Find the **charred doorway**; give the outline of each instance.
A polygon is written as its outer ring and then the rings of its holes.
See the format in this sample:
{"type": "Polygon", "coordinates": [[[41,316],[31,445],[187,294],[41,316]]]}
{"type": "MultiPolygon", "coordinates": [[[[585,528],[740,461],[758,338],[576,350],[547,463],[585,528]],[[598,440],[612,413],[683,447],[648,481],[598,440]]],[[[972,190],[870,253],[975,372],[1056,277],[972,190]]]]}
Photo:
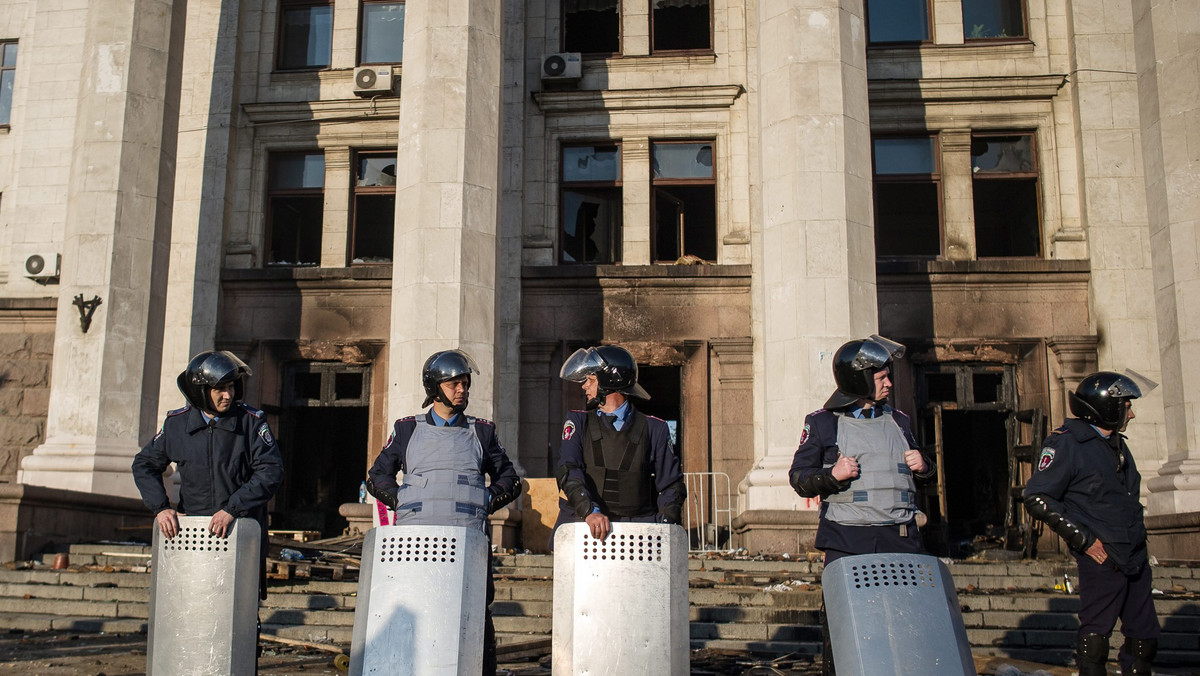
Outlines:
{"type": "Polygon", "coordinates": [[[345,365],[341,363],[310,362],[291,365],[285,373],[283,401],[287,402],[281,416],[281,435],[286,472],[285,481],[276,499],[277,517],[272,527],[279,529],[320,531],[324,538],[341,535],[348,522],[339,513],[340,504],[358,502],[360,484],[365,479],[368,436],[369,367],[345,365]]]}
{"type": "Polygon", "coordinates": [[[1003,546],[1012,505],[1012,479],[1010,475],[1012,415],[1016,400],[1014,369],[1010,365],[981,363],[942,363],[917,367],[917,400],[920,407],[916,432],[922,445],[938,464],[937,482],[924,490],[924,509],[931,519],[925,530],[927,549],[939,555],[966,556],[980,549],[1003,546]]]}
{"type": "Polygon", "coordinates": [[[638,381],[652,398],[645,401],[638,400],[634,402],[638,409],[644,413],[665,420],[671,432],[671,442],[676,455],[680,455],[682,444],[682,403],[681,368],[676,366],[639,366],[638,381]]]}

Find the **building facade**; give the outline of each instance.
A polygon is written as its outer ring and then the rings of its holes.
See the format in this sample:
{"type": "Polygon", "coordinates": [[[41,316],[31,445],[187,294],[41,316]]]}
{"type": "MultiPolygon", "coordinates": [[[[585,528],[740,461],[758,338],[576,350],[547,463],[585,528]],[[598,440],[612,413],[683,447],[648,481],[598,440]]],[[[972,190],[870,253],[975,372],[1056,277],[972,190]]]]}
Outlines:
{"type": "Polygon", "coordinates": [[[831,392],[830,356],[843,341],[877,332],[909,347],[897,370],[896,397],[942,469],[926,500],[931,545],[952,554],[984,541],[1032,549],[1017,496],[1040,438],[1067,415],[1066,392],[1091,370],[1132,368],[1164,385],[1140,401],[1130,430],[1159,556],[1200,556],[1200,309],[1200,239],[1196,228],[1200,8],[1182,0],[462,0],[435,3],[374,0],[2,0],[0,14],[0,471],[17,505],[21,487],[46,487],[97,496],[135,497],[128,462],[181,400],[174,379],[192,354],[213,346],[238,352],[254,370],[246,398],[266,411],[288,458],[288,480],[273,506],[273,525],[334,533],[396,417],[418,410],[420,363],[434,350],[460,346],[480,362],[470,412],[493,419],[526,477],[551,477],[563,414],[583,399],[556,375],[564,358],[580,346],[618,342],[634,352],[651,399],[643,408],[671,424],[686,473],[694,474],[694,515],[724,507],[713,535],[757,551],[798,551],[811,541],[816,505],[792,492],[785,476],[807,415],[831,392]]]}

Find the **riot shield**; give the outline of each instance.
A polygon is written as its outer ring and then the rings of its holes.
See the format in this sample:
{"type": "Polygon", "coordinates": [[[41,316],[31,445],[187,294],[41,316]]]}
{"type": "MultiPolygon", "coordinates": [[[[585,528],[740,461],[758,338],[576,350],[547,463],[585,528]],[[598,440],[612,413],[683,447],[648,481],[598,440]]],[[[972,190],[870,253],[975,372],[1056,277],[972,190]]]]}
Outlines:
{"type": "Polygon", "coordinates": [[[364,539],[351,648],[350,675],[373,674],[391,676],[477,676],[481,673],[489,555],[487,537],[481,530],[452,526],[407,525],[375,527],[368,531],[364,539]]]}
{"type": "Polygon", "coordinates": [[[254,519],[236,519],[227,538],[220,538],[208,532],[209,516],[180,516],[178,535],[167,540],[155,526],[148,631],[147,672],[149,676],[173,676],[183,674],[198,676],[250,676],[255,673],[259,588],[260,526],[254,519]]]}
{"type": "Polygon", "coordinates": [[[602,542],[593,538],[586,523],[563,524],[555,534],[554,565],[552,668],[554,676],[585,674],[651,674],[687,676],[690,666],[688,602],[687,537],[682,527],[666,524],[612,522],[613,532],[602,542]]]}
{"type": "Polygon", "coordinates": [[[903,676],[972,676],[976,673],[952,577],[944,564],[933,556],[912,554],[868,554],[840,558],[827,566],[821,576],[835,665],[839,676],[877,676],[882,673],[903,676]]]}

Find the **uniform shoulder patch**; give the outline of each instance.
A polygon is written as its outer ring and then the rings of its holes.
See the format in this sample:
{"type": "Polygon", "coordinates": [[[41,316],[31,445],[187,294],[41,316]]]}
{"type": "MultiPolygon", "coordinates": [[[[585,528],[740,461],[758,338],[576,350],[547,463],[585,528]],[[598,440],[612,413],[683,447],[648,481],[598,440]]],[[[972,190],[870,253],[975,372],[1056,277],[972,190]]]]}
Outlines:
{"type": "Polygon", "coordinates": [[[258,433],[260,437],[267,445],[274,445],[275,441],[269,429],[269,425],[263,424],[259,429],[258,433]]]}
{"type": "Polygon", "coordinates": [[[805,444],[809,438],[811,431],[811,425],[806,423],[803,428],[800,438],[799,443],[801,445],[805,444]]]}
{"type": "Polygon", "coordinates": [[[185,413],[191,409],[191,405],[188,404],[183,407],[176,409],[168,411],[167,416],[169,417],[179,415],[185,413]]]}
{"type": "Polygon", "coordinates": [[[1055,457],[1056,451],[1053,447],[1044,447],[1038,459],[1037,468],[1040,471],[1044,470],[1050,467],[1055,457]]]}
{"type": "Polygon", "coordinates": [[[255,417],[260,419],[264,417],[264,412],[249,405],[243,402],[239,402],[239,405],[248,413],[255,417]]]}
{"type": "Polygon", "coordinates": [[[1062,434],[1067,432],[1069,430],[1065,424],[1052,431],[1052,434],[1062,434]]]}
{"type": "Polygon", "coordinates": [[[809,416],[813,416],[826,412],[826,409],[822,408],[815,410],[808,414],[809,416]]]}
{"type": "Polygon", "coordinates": [[[481,418],[476,418],[472,421],[479,424],[483,424],[488,426],[495,427],[495,423],[489,420],[481,418]]]}
{"type": "Polygon", "coordinates": [[[566,441],[571,439],[576,431],[576,426],[574,420],[567,420],[563,427],[562,436],[562,440],[566,441]]]}

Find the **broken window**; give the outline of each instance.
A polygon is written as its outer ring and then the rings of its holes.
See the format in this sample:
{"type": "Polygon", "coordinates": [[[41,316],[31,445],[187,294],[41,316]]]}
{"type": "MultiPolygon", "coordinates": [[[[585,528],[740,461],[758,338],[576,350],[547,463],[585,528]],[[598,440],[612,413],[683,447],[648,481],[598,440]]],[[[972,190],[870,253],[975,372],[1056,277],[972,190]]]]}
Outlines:
{"type": "Polygon", "coordinates": [[[711,9],[709,0],[652,0],[652,52],[691,50],[711,50],[711,9]]]}
{"type": "Polygon", "coordinates": [[[560,243],[560,260],[564,263],[582,263],[605,264],[617,262],[617,243],[622,207],[621,170],[621,153],[619,144],[608,143],[599,145],[567,146],[562,148],[560,191],[561,218],[560,243]]]}
{"type": "Polygon", "coordinates": [[[380,2],[364,0],[362,7],[360,42],[360,64],[393,64],[402,62],[405,15],[405,4],[401,2],[380,2]]]}
{"type": "Polygon", "coordinates": [[[328,2],[285,2],[280,5],[277,54],[277,67],[281,70],[312,69],[329,68],[331,58],[333,6],[328,2]]]}
{"type": "Polygon", "coordinates": [[[566,52],[613,54],[620,52],[620,17],[618,0],[563,0],[562,6],[563,26],[563,47],[566,52]]]}
{"type": "Polygon", "coordinates": [[[689,142],[656,142],[652,144],[652,181],[653,203],[651,243],[652,261],[673,263],[688,255],[707,261],[717,261],[716,201],[713,145],[711,141],[689,142]]]}
{"type": "Polygon", "coordinates": [[[354,207],[351,237],[352,243],[352,262],[356,264],[369,263],[392,263],[395,221],[396,154],[393,150],[386,152],[361,152],[357,154],[354,194],[354,207]]]}
{"type": "Polygon", "coordinates": [[[986,39],[1006,39],[1021,38],[1026,36],[1024,12],[1024,0],[962,0],[964,36],[967,40],[986,39]]]}
{"type": "Polygon", "coordinates": [[[977,134],[972,136],[971,154],[972,160],[975,233],[977,257],[1032,257],[1040,254],[1040,212],[1038,192],[1038,173],[1033,134],[977,134]]]}
{"type": "Polygon", "coordinates": [[[906,43],[928,41],[930,37],[928,0],[867,0],[868,39],[871,44],[906,43]]]}
{"type": "Polygon", "coordinates": [[[0,125],[8,125],[10,121],[17,60],[18,44],[14,41],[0,42],[0,125]]]}
{"type": "Polygon", "coordinates": [[[267,265],[318,265],[320,260],[323,208],[324,158],[322,151],[311,152],[279,153],[271,155],[268,162],[268,199],[266,240],[269,244],[266,259],[267,265]]]}
{"type": "Polygon", "coordinates": [[[876,258],[914,256],[935,257],[941,254],[941,193],[937,142],[933,136],[879,138],[873,139],[874,183],[874,207],[876,258]]]}

